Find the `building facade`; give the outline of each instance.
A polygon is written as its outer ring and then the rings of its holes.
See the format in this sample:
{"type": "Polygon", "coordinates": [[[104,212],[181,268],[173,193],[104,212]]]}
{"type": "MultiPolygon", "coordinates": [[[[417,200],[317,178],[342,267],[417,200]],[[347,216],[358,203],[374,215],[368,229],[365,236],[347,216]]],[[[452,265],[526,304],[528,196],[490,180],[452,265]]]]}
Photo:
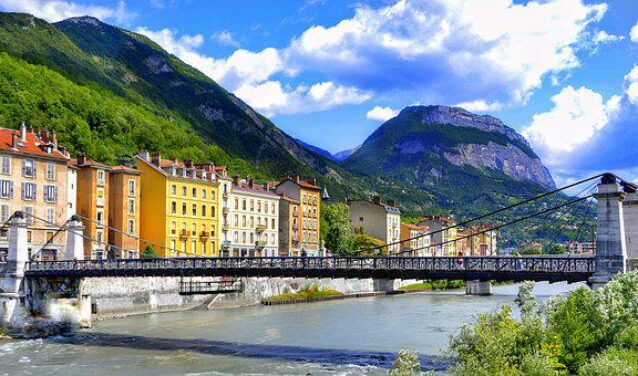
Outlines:
{"type": "Polygon", "coordinates": [[[383,204],[379,195],[370,200],[348,200],[347,204],[350,210],[350,220],[353,230],[363,229],[363,231],[387,244],[392,243],[396,243],[389,246],[387,250],[388,254],[397,254],[401,253],[401,244],[399,244],[401,233],[401,211],[394,205],[394,201],[383,204]]]}
{"type": "Polygon", "coordinates": [[[300,201],[288,197],[284,194],[280,195],[279,210],[279,256],[284,257],[295,256],[299,256],[299,250],[301,249],[300,242],[301,238],[300,233],[300,201]]]}
{"type": "MultiPolygon", "coordinates": [[[[277,194],[293,200],[298,203],[298,211],[291,210],[284,214],[295,217],[286,217],[279,229],[279,235],[289,240],[287,247],[288,254],[292,256],[300,256],[304,254],[311,257],[322,256],[322,252],[320,244],[320,221],[321,189],[316,185],[316,181],[311,178],[304,181],[298,176],[294,177],[283,177],[274,189],[277,194]],[[292,229],[293,233],[281,234],[284,232],[291,231],[292,229]],[[298,226],[297,230],[292,226],[298,226]],[[297,235],[294,235],[295,230],[297,235]]],[[[280,248],[280,254],[284,254],[286,250],[280,248]]]]}
{"type": "MultiPolygon", "coordinates": [[[[18,130],[0,129],[0,225],[4,224],[17,211],[25,211],[28,225],[27,236],[32,259],[53,260],[63,256],[66,235],[61,233],[54,237],[56,231],[68,218],[67,188],[69,176],[67,164],[69,157],[65,149],[57,143],[57,133],[45,131],[37,132],[23,123],[18,130]]],[[[0,259],[5,257],[8,247],[8,232],[4,229],[0,234],[0,259]]]]}
{"type": "Polygon", "coordinates": [[[279,227],[279,196],[272,192],[265,186],[256,185],[252,180],[241,180],[237,175],[233,182],[230,197],[230,222],[232,236],[230,250],[230,255],[234,257],[270,257],[277,256],[279,243],[278,237],[279,227]]]}
{"type": "Polygon", "coordinates": [[[426,226],[430,229],[431,235],[431,248],[432,252],[431,256],[457,256],[456,246],[457,248],[457,229],[455,221],[448,217],[425,216],[416,224],[419,226],[426,226]]]}
{"type": "Polygon", "coordinates": [[[219,203],[218,192],[219,182],[216,174],[204,168],[195,166],[189,161],[181,162],[176,159],[162,159],[160,154],[156,152],[151,155],[142,152],[136,159],[137,168],[141,171],[140,237],[148,242],[140,243],[140,250],[150,247],[159,257],[170,257],[219,256],[219,203]]]}
{"type": "Polygon", "coordinates": [[[109,195],[108,222],[110,229],[108,234],[109,244],[113,246],[110,257],[127,259],[130,258],[139,258],[140,212],[140,190],[141,172],[135,169],[123,166],[116,166],[111,169],[109,176],[109,195]]]}
{"type": "Polygon", "coordinates": [[[109,237],[108,221],[109,215],[109,178],[110,166],[89,159],[81,153],[69,163],[77,170],[77,199],[76,212],[81,218],[85,228],[84,233],[84,255],[85,259],[104,259],[109,257],[108,241],[109,237]]]}
{"type": "Polygon", "coordinates": [[[422,257],[432,256],[430,247],[431,241],[431,237],[429,234],[429,227],[414,225],[413,224],[401,223],[400,237],[402,254],[405,256],[422,257]]]}

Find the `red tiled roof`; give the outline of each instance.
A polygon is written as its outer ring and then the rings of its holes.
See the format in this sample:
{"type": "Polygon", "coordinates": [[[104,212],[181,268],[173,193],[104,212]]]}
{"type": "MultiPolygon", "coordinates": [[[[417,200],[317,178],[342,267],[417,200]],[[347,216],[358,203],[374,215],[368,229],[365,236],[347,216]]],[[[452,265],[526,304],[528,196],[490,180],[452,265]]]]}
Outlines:
{"type": "Polygon", "coordinates": [[[50,154],[40,148],[41,145],[46,145],[38,136],[33,133],[29,132],[26,133],[26,141],[19,140],[18,144],[16,148],[12,148],[12,139],[14,134],[19,136],[21,131],[17,130],[0,128],[0,150],[22,153],[35,156],[53,158],[60,158],[67,159],[69,158],[54,147],[53,150],[50,154]]]}
{"type": "Polygon", "coordinates": [[[247,192],[254,192],[264,194],[269,196],[278,197],[280,197],[279,196],[272,192],[264,188],[263,186],[255,185],[251,188],[248,184],[242,183],[240,183],[240,185],[233,183],[232,188],[234,190],[242,191],[247,192]]]}
{"type": "Polygon", "coordinates": [[[138,175],[140,175],[143,173],[139,170],[127,166],[121,165],[117,165],[119,166],[114,166],[111,168],[113,173],[126,173],[138,175]]]}
{"type": "Polygon", "coordinates": [[[296,204],[300,204],[300,201],[294,199],[289,197],[284,194],[280,195],[279,195],[282,201],[283,200],[292,203],[296,204]]]}
{"type": "Polygon", "coordinates": [[[97,167],[107,169],[111,169],[111,167],[107,165],[93,160],[87,159],[84,164],[79,164],[77,158],[72,158],[69,162],[72,166],[79,167],[97,167]]]}
{"type": "Polygon", "coordinates": [[[279,185],[282,184],[287,181],[290,181],[304,188],[308,189],[317,190],[321,191],[320,190],[322,189],[304,180],[299,179],[299,182],[295,179],[289,177],[287,178],[282,180],[278,183],[275,185],[279,185]]]}

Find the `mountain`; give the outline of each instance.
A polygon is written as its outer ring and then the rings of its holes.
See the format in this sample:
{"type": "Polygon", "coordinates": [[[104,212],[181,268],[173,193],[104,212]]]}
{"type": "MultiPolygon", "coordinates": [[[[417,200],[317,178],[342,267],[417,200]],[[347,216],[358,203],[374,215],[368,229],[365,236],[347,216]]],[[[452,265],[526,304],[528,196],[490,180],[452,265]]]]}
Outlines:
{"type": "Polygon", "coordinates": [[[295,139],[296,142],[305,149],[309,151],[320,155],[326,158],[331,160],[336,161],[336,160],[333,154],[326,150],[316,146],[306,143],[303,141],[299,139],[295,139]]]}
{"type": "Polygon", "coordinates": [[[103,23],[93,17],[78,17],[51,24],[27,14],[0,12],[0,126],[15,127],[23,120],[35,125],[56,129],[72,152],[84,151],[93,158],[104,162],[113,163],[129,159],[141,149],[159,150],[165,155],[198,161],[210,160],[230,166],[231,172],[266,180],[286,173],[319,176],[321,185],[327,185],[334,197],[345,197],[347,189],[350,195],[358,190],[338,183],[344,180],[336,164],[303,148],[293,139],[241,100],[206,76],[167,52],[144,36],[103,23]]]}
{"type": "Polygon", "coordinates": [[[554,188],[555,184],[547,169],[523,137],[494,117],[473,114],[461,108],[442,106],[415,106],[404,108],[399,115],[383,124],[367,138],[360,148],[340,164],[345,169],[370,176],[378,176],[388,180],[399,181],[420,189],[428,190],[436,196],[439,203],[444,207],[459,208],[469,202],[477,206],[482,206],[481,201],[502,202],[502,197],[518,197],[525,192],[539,191],[554,188]]]}
{"type": "Polygon", "coordinates": [[[348,158],[351,155],[361,147],[362,146],[358,146],[353,148],[344,150],[333,154],[333,159],[337,161],[337,162],[341,162],[348,158]]]}

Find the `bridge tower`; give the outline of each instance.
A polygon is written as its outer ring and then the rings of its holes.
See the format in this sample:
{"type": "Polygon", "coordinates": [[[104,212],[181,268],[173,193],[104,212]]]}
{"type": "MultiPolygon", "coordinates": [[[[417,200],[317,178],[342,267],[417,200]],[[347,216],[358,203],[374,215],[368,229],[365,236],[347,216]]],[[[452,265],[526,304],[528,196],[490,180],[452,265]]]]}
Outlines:
{"type": "Polygon", "coordinates": [[[622,183],[623,191],[627,194],[623,202],[623,208],[625,231],[627,255],[627,270],[629,271],[638,270],[638,194],[636,186],[628,183],[622,183]]]}
{"type": "Polygon", "coordinates": [[[10,327],[19,326],[23,323],[25,316],[21,302],[23,290],[22,285],[26,265],[28,259],[27,221],[23,212],[16,212],[10,222],[9,239],[9,244],[6,268],[3,273],[0,273],[0,326],[6,326],[10,327]]]}
{"type": "Polygon", "coordinates": [[[594,197],[597,201],[596,253],[596,271],[588,281],[592,288],[597,288],[608,282],[618,273],[625,273],[627,269],[627,251],[625,231],[625,218],[623,210],[623,201],[628,194],[622,192],[615,176],[611,174],[604,174],[599,184],[597,192],[594,197]]]}

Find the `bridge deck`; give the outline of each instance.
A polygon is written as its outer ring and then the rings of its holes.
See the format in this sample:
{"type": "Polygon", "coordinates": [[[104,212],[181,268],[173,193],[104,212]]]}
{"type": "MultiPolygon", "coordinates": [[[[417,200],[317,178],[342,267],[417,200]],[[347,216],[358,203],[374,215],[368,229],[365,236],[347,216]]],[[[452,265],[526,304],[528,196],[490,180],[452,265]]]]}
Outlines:
{"type": "Polygon", "coordinates": [[[498,256],[494,257],[377,257],[368,258],[332,257],[307,257],[199,258],[143,259],[30,262],[27,266],[26,277],[103,277],[126,276],[198,276],[279,277],[358,278],[401,279],[439,279],[517,281],[529,280],[554,282],[559,281],[577,282],[587,280],[595,271],[594,257],[547,257],[529,256],[523,257],[498,256]]]}

